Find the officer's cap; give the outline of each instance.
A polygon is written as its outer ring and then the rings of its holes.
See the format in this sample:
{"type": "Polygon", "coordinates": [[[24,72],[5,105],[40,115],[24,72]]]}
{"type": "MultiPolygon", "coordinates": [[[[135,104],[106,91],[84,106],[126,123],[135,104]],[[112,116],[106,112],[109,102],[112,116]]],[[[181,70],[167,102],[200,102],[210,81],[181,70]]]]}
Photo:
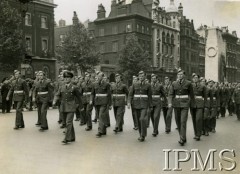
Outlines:
{"type": "Polygon", "coordinates": [[[45,73],[42,71],[38,71],[38,74],[42,73],[45,77],[45,73]]]}
{"type": "Polygon", "coordinates": [[[184,69],[183,71],[180,67],[178,70],[178,73],[182,73],[185,74],[184,69]]]}
{"type": "Polygon", "coordinates": [[[165,76],[165,79],[169,79],[169,77],[165,76]]]}
{"type": "Polygon", "coordinates": [[[157,75],[155,74],[151,74],[152,79],[153,77],[157,77],[157,75]]]}
{"type": "Polygon", "coordinates": [[[18,70],[14,70],[14,74],[19,73],[20,75],[20,71],[18,70]]]}
{"type": "Polygon", "coordinates": [[[68,71],[64,71],[63,73],[63,77],[66,78],[68,77],[73,78],[73,76],[74,76],[72,72],[68,71]]]}
{"type": "Polygon", "coordinates": [[[199,78],[200,76],[198,74],[194,73],[192,74],[192,78],[197,77],[199,78]]]}
{"type": "Polygon", "coordinates": [[[143,71],[139,71],[138,75],[145,75],[145,72],[143,71]]]}
{"type": "Polygon", "coordinates": [[[85,76],[91,76],[91,74],[87,72],[85,72],[85,76]]]}

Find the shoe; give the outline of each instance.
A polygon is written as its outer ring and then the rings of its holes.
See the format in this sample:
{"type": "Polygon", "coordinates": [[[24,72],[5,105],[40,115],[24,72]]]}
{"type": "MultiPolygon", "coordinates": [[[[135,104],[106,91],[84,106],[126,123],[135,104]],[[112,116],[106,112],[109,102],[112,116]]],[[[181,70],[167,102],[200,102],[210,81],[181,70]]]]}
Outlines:
{"type": "Polygon", "coordinates": [[[19,129],[19,126],[15,126],[16,127],[12,128],[16,130],[19,129]]]}
{"type": "Polygon", "coordinates": [[[138,127],[135,127],[132,129],[137,130],[138,130],[138,127]]]}
{"type": "Polygon", "coordinates": [[[92,130],[92,127],[86,127],[85,130],[88,131],[92,130]]]}
{"type": "Polygon", "coordinates": [[[212,133],[215,133],[217,131],[214,129],[213,128],[212,133]]]}
{"type": "Polygon", "coordinates": [[[156,137],[158,134],[158,132],[153,132],[152,136],[153,134],[153,137],[156,137]]]}
{"type": "Polygon", "coordinates": [[[93,119],[95,120],[92,120],[92,122],[97,123],[97,119],[93,119]]]}
{"type": "Polygon", "coordinates": [[[66,127],[66,126],[67,125],[63,125],[59,127],[62,129],[66,127]]]}
{"type": "Polygon", "coordinates": [[[165,133],[168,134],[172,131],[169,130],[165,130],[165,133]]]}
{"type": "Polygon", "coordinates": [[[25,128],[25,125],[21,125],[23,126],[19,126],[19,128],[25,128]]]}
{"type": "Polygon", "coordinates": [[[42,127],[38,130],[41,131],[48,130],[48,128],[44,128],[42,127]]]}
{"type": "Polygon", "coordinates": [[[202,135],[205,135],[205,131],[202,131],[202,135]]]}
{"type": "Polygon", "coordinates": [[[69,141],[67,142],[75,142],[75,138],[73,139],[72,139],[69,141]]]}
{"type": "Polygon", "coordinates": [[[116,128],[113,130],[116,134],[118,132],[118,128],[116,128]]]}
{"type": "Polygon", "coordinates": [[[142,136],[138,138],[138,141],[141,142],[145,141],[145,137],[142,136]]]}
{"type": "Polygon", "coordinates": [[[87,123],[81,122],[80,125],[81,126],[85,125],[87,123]]]}
{"type": "Polygon", "coordinates": [[[184,146],[186,140],[184,141],[185,140],[181,140],[177,142],[182,146],[184,146]]]}
{"type": "Polygon", "coordinates": [[[62,122],[62,120],[59,120],[58,123],[61,124],[62,122]]]}
{"type": "Polygon", "coordinates": [[[205,132],[205,136],[209,136],[209,133],[207,132],[205,132]]]}
{"type": "Polygon", "coordinates": [[[200,137],[196,137],[195,139],[196,141],[200,141],[200,137]]]}
{"type": "Polygon", "coordinates": [[[123,132],[123,129],[118,129],[118,132],[123,132]]]}
{"type": "Polygon", "coordinates": [[[37,123],[34,125],[39,126],[41,125],[41,123],[37,123]]]}
{"type": "Polygon", "coordinates": [[[67,143],[68,145],[68,141],[67,140],[63,140],[62,143],[66,145],[67,143]]]}
{"type": "Polygon", "coordinates": [[[100,138],[102,135],[102,133],[98,132],[96,135],[97,138],[100,138]]]}

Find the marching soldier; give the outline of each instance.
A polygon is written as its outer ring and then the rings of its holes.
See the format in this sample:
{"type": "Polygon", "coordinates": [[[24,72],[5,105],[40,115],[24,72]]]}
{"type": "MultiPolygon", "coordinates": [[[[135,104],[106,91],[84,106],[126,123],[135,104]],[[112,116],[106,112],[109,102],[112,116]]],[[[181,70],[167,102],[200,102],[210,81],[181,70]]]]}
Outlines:
{"type": "MultiPolygon", "coordinates": [[[[138,130],[138,123],[135,111],[133,105],[133,101],[131,101],[131,109],[134,126],[133,129],[136,130],[138,130]]],[[[134,76],[133,77],[132,86],[129,87],[129,90],[130,92],[133,87],[133,84],[138,83],[138,77],[134,76]]]]}
{"type": "Polygon", "coordinates": [[[39,130],[41,131],[48,130],[47,113],[48,108],[49,106],[49,102],[51,102],[50,94],[52,93],[52,87],[50,83],[45,77],[45,73],[41,71],[39,72],[38,73],[38,81],[35,86],[33,93],[33,97],[32,101],[35,102],[36,102],[38,110],[38,118],[40,118],[41,127],[39,130]]]}
{"type": "MultiPolygon", "coordinates": [[[[203,128],[202,135],[209,136],[210,126],[210,118],[211,118],[210,114],[212,106],[212,98],[210,84],[211,81],[208,81],[208,84],[206,86],[205,95],[206,99],[205,97],[204,109],[203,124],[203,128]]],[[[206,84],[206,80],[203,78],[202,77],[201,82],[204,86],[206,84]]]]}
{"type": "MultiPolygon", "coordinates": [[[[92,122],[97,123],[97,120],[99,120],[99,115],[97,111],[96,107],[94,104],[95,116],[95,117],[92,121],[92,122]]],[[[93,84],[94,82],[94,84],[98,82],[98,76],[97,76],[99,72],[97,72],[95,77],[94,80],[93,84]]]]}
{"type": "Polygon", "coordinates": [[[210,128],[209,132],[210,130],[213,134],[214,133],[216,132],[215,127],[216,129],[216,120],[218,113],[218,112],[220,109],[220,102],[219,89],[217,87],[217,83],[214,83],[214,81],[210,81],[211,96],[212,100],[212,105],[210,113],[210,119],[209,126],[210,124],[210,128]]]}
{"type": "Polygon", "coordinates": [[[193,78],[193,83],[192,83],[194,94],[195,102],[191,102],[190,109],[191,112],[193,125],[195,137],[193,138],[197,141],[199,141],[202,134],[203,116],[204,110],[204,106],[206,99],[206,90],[205,86],[199,83],[199,77],[198,75],[194,73],[192,76],[193,78]]]}
{"type": "Polygon", "coordinates": [[[82,90],[82,100],[84,108],[84,111],[81,113],[86,116],[86,120],[87,128],[86,126],[85,130],[88,131],[92,130],[92,115],[93,105],[90,105],[90,101],[91,93],[93,86],[93,84],[90,79],[91,78],[91,74],[90,74],[86,72],[85,73],[85,79],[84,77],[85,81],[84,81],[81,86],[82,90]]]}
{"type": "Polygon", "coordinates": [[[124,131],[123,130],[123,126],[125,110],[125,106],[127,102],[128,90],[126,85],[122,83],[122,78],[120,74],[116,74],[115,76],[116,84],[115,82],[112,86],[112,99],[113,109],[116,121],[116,125],[114,130],[113,130],[115,133],[124,131]]]}
{"type": "MultiPolygon", "coordinates": [[[[107,120],[106,124],[107,122],[106,126],[109,127],[110,127],[110,119],[109,108],[107,111],[106,122],[107,120]]],[[[103,80],[103,81],[109,84],[109,80],[105,74],[104,73],[103,80]]],[[[110,84],[110,88],[111,90],[111,86],[110,84]]]]}
{"type": "Polygon", "coordinates": [[[140,137],[137,139],[141,142],[145,141],[145,137],[147,136],[147,129],[148,117],[147,112],[148,108],[152,109],[152,94],[151,85],[145,81],[145,72],[141,71],[139,73],[139,81],[138,83],[134,83],[129,93],[128,102],[128,108],[130,109],[131,102],[135,112],[135,113],[137,117],[139,131],[140,137]]]}
{"type": "Polygon", "coordinates": [[[163,87],[161,84],[157,83],[157,76],[154,74],[151,75],[151,80],[152,98],[152,104],[153,108],[150,111],[150,116],[152,121],[153,127],[153,131],[152,135],[155,137],[157,136],[159,132],[158,129],[160,117],[160,114],[162,105],[161,98],[166,98],[165,95],[163,87]]]}
{"type": "Polygon", "coordinates": [[[2,112],[3,114],[8,113],[10,113],[11,107],[11,100],[6,101],[8,100],[6,100],[8,93],[11,88],[9,80],[6,78],[3,80],[3,83],[1,87],[2,103],[2,112]]]}
{"type": "Polygon", "coordinates": [[[237,118],[240,122],[240,84],[239,82],[235,89],[233,93],[232,100],[235,105],[236,112],[237,118]]]}
{"type": "Polygon", "coordinates": [[[165,98],[162,97],[161,99],[162,101],[162,105],[163,113],[165,124],[165,131],[167,134],[171,132],[171,127],[172,117],[172,113],[173,109],[168,107],[168,102],[167,100],[169,92],[171,85],[171,81],[170,83],[169,77],[165,77],[164,85],[163,85],[165,96],[165,98]]]}
{"type": "Polygon", "coordinates": [[[179,144],[183,146],[187,141],[186,137],[187,123],[188,116],[188,112],[190,105],[190,99],[193,103],[195,102],[194,97],[193,88],[191,82],[185,79],[185,73],[183,70],[179,70],[177,76],[177,81],[175,81],[173,82],[169,92],[169,96],[168,101],[170,109],[172,107],[173,107],[175,112],[175,117],[177,124],[178,129],[180,137],[179,144]]]}
{"type": "Polygon", "coordinates": [[[20,76],[20,71],[16,70],[15,69],[14,74],[15,80],[14,80],[11,88],[8,93],[6,100],[9,100],[10,97],[13,93],[13,99],[16,110],[16,120],[14,129],[25,128],[25,126],[22,112],[23,108],[24,101],[27,102],[29,101],[29,91],[27,85],[27,84],[20,76]]]}
{"type": "MultiPolygon", "coordinates": [[[[79,121],[80,119],[80,126],[81,126],[85,125],[87,120],[86,115],[85,115],[81,112],[80,112],[79,108],[77,108],[76,113],[76,117],[77,117],[75,121],[79,121]]],[[[77,86],[80,91],[81,95],[82,93],[82,84],[84,81],[84,77],[80,76],[79,76],[78,80],[79,78],[77,86]]]]}
{"type": "Polygon", "coordinates": [[[220,111],[221,117],[225,117],[227,105],[228,104],[228,100],[229,96],[228,89],[227,89],[225,84],[221,83],[219,86],[219,90],[220,104],[220,111]]]}
{"type": "Polygon", "coordinates": [[[98,76],[97,80],[93,87],[91,95],[90,102],[91,106],[94,103],[96,110],[99,116],[99,125],[98,132],[96,135],[97,138],[100,138],[102,135],[106,135],[106,130],[108,122],[108,118],[107,120],[108,114],[108,109],[111,109],[112,102],[111,99],[111,95],[110,84],[106,82],[103,80],[104,74],[101,72],[99,72],[97,76],[98,76]]]}
{"type": "Polygon", "coordinates": [[[77,107],[80,107],[82,111],[83,106],[82,104],[80,91],[77,88],[77,87],[71,84],[71,80],[73,77],[73,73],[69,71],[65,71],[63,74],[65,84],[60,87],[54,98],[53,105],[55,105],[58,99],[59,100],[61,101],[60,108],[60,110],[65,118],[66,118],[66,132],[64,140],[61,142],[64,144],[66,144],[70,142],[74,142],[75,140],[75,133],[73,124],[74,114],[75,112],[77,107]],[[77,100],[78,102],[75,101],[77,100]]]}
{"type": "MultiPolygon", "coordinates": [[[[77,87],[80,92],[81,93],[82,93],[81,90],[81,84],[79,84],[79,80],[78,76],[74,76],[72,79],[72,84],[77,87]]],[[[80,116],[81,114],[78,108],[77,108],[75,113],[76,117],[75,121],[80,121],[80,116]]]]}
{"type": "Polygon", "coordinates": [[[228,102],[228,104],[227,109],[228,107],[229,116],[233,116],[234,109],[234,105],[232,95],[233,97],[234,89],[233,84],[229,83],[228,84],[228,88],[229,94],[228,99],[229,97],[228,102]]]}

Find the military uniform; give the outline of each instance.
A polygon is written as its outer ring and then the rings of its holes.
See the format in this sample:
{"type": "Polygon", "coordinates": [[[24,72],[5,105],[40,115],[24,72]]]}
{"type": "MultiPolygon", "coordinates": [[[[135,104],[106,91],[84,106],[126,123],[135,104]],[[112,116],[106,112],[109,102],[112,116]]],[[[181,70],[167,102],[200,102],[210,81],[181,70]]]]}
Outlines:
{"type": "Polygon", "coordinates": [[[33,93],[33,99],[34,97],[38,108],[38,119],[39,117],[41,121],[39,122],[37,122],[41,124],[41,129],[43,130],[47,130],[48,128],[47,115],[47,111],[49,104],[49,102],[51,102],[50,94],[52,93],[52,87],[50,83],[50,82],[45,79],[41,80],[39,80],[36,84],[33,93]]]}
{"type": "Polygon", "coordinates": [[[240,122],[240,85],[237,86],[239,87],[236,87],[233,93],[232,99],[235,104],[236,112],[237,117],[240,122]]]}
{"type": "Polygon", "coordinates": [[[193,105],[195,101],[193,89],[191,82],[185,79],[180,80],[182,81],[178,80],[173,82],[169,92],[168,102],[174,109],[175,113],[175,117],[177,124],[178,129],[180,137],[180,140],[179,142],[182,146],[187,141],[186,138],[187,122],[188,116],[188,112],[190,105],[190,98],[193,105]]]}
{"type": "Polygon", "coordinates": [[[163,113],[165,124],[165,132],[167,133],[171,132],[172,115],[173,108],[171,107],[170,109],[168,106],[168,100],[167,100],[169,92],[171,85],[170,81],[168,84],[164,84],[163,86],[165,95],[166,96],[161,98],[162,102],[162,107],[163,113]]]}
{"type": "Polygon", "coordinates": [[[9,100],[7,101],[6,99],[9,91],[11,87],[9,83],[8,81],[8,83],[4,82],[1,88],[2,102],[2,113],[10,113],[11,107],[11,100],[9,100]]]}
{"type": "Polygon", "coordinates": [[[121,82],[117,83],[115,83],[113,84],[111,89],[112,91],[112,101],[114,114],[116,122],[115,128],[114,131],[117,132],[121,132],[124,120],[125,107],[127,100],[128,93],[127,86],[121,82]]]}
{"type": "MultiPolygon", "coordinates": [[[[131,109],[133,121],[134,127],[133,129],[136,130],[138,129],[138,123],[136,114],[133,106],[133,102],[131,100],[131,109]]],[[[133,85],[129,87],[129,91],[131,91],[133,87],[133,85]]]]}
{"type": "MultiPolygon", "coordinates": [[[[131,102],[133,107],[137,118],[139,131],[140,136],[138,140],[140,141],[144,141],[146,136],[147,136],[147,129],[148,117],[147,112],[148,108],[152,108],[152,93],[151,86],[150,84],[145,82],[146,81],[140,81],[139,79],[139,82],[135,83],[131,89],[129,93],[128,101],[128,105],[130,105],[131,102]]],[[[139,72],[139,74],[142,74],[142,72],[139,72]]]]}
{"type": "Polygon", "coordinates": [[[225,87],[220,87],[219,89],[220,105],[220,111],[221,117],[225,117],[227,105],[228,105],[229,92],[227,88],[225,87]]]}
{"type": "Polygon", "coordinates": [[[84,81],[81,86],[82,90],[82,100],[84,108],[84,111],[82,113],[86,119],[86,122],[87,126],[86,130],[91,130],[92,128],[92,115],[93,105],[90,105],[90,99],[93,86],[93,82],[92,84],[91,80],[87,80],[89,81],[84,81]]]}
{"type": "Polygon", "coordinates": [[[231,84],[231,86],[229,86],[228,91],[229,89],[229,94],[228,99],[229,97],[228,102],[228,108],[229,116],[232,116],[234,112],[234,107],[235,109],[232,97],[234,92],[234,88],[231,84]]]}
{"type": "Polygon", "coordinates": [[[98,112],[99,118],[99,125],[97,137],[101,137],[101,135],[106,135],[106,129],[108,122],[107,117],[107,113],[110,105],[111,107],[112,103],[111,96],[110,84],[101,80],[103,81],[97,82],[95,83],[92,89],[90,103],[94,103],[97,114],[98,112]]]}
{"type": "Polygon", "coordinates": [[[209,122],[210,128],[210,132],[211,130],[214,134],[216,126],[216,121],[217,113],[220,108],[220,102],[219,89],[215,87],[212,87],[211,90],[211,94],[210,92],[212,100],[212,105],[210,113],[210,124],[209,122]]]}
{"type": "MultiPolygon", "coordinates": [[[[66,132],[65,137],[63,141],[63,143],[67,143],[70,142],[75,141],[75,133],[73,123],[74,114],[77,108],[78,107],[83,108],[80,91],[77,89],[78,88],[70,83],[69,84],[65,84],[60,87],[58,91],[55,95],[54,99],[54,103],[56,103],[57,100],[60,100],[61,104],[60,105],[60,111],[66,119],[66,132]],[[77,100],[78,102],[75,101],[77,100]]],[[[68,77],[68,76],[72,77],[73,76],[72,73],[64,72],[64,77],[68,77]]]]}
{"type": "Polygon", "coordinates": [[[11,89],[9,90],[7,98],[11,98],[10,97],[13,93],[13,98],[14,104],[16,108],[16,116],[15,129],[22,128],[26,127],[25,126],[22,112],[24,103],[24,101],[28,102],[29,100],[29,92],[26,81],[20,78],[16,79],[13,82],[11,89]]]}
{"type": "MultiPolygon", "coordinates": [[[[65,128],[66,126],[66,119],[60,109],[61,101],[59,101],[61,100],[57,101],[56,105],[58,106],[59,114],[59,118],[58,122],[59,124],[63,123],[62,124],[61,128],[65,128]]],[[[59,80],[55,83],[54,94],[56,94],[61,87],[62,86],[65,84],[63,80],[59,80]]]]}
{"type": "Polygon", "coordinates": [[[152,121],[153,127],[153,136],[159,135],[157,134],[159,133],[158,129],[160,117],[160,115],[162,104],[161,98],[165,98],[165,95],[164,90],[162,85],[156,82],[157,83],[152,82],[151,84],[152,94],[152,107],[153,107],[150,111],[150,116],[152,121]]]}
{"type": "Polygon", "coordinates": [[[211,119],[210,111],[211,113],[213,99],[211,93],[211,87],[210,89],[207,85],[205,92],[205,95],[206,99],[205,97],[204,109],[203,124],[203,134],[207,136],[209,135],[210,127],[210,117],[211,119]]]}
{"type": "Polygon", "coordinates": [[[193,125],[195,137],[194,138],[199,141],[202,134],[203,116],[205,104],[206,98],[206,90],[205,86],[201,85],[198,81],[197,83],[192,83],[193,89],[194,94],[195,102],[191,102],[190,109],[191,112],[193,125]]]}

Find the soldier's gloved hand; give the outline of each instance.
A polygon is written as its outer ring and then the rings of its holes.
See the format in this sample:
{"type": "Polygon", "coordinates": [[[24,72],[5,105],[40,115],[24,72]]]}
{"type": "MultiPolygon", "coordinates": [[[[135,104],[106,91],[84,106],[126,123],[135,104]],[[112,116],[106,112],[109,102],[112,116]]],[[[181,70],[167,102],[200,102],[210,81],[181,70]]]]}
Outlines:
{"type": "Polygon", "coordinates": [[[32,102],[35,102],[36,101],[35,96],[32,100],[32,102]]]}
{"type": "Polygon", "coordinates": [[[172,104],[168,104],[168,108],[171,108],[172,106],[172,104]]]}
{"type": "Polygon", "coordinates": [[[130,109],[130,103],[127,104],[128,109],[130,109]]]}
{"type": "Polygon", "coordinates": [[[7,97],[6,100],[9,101],[9,97],[7,97]]]}

